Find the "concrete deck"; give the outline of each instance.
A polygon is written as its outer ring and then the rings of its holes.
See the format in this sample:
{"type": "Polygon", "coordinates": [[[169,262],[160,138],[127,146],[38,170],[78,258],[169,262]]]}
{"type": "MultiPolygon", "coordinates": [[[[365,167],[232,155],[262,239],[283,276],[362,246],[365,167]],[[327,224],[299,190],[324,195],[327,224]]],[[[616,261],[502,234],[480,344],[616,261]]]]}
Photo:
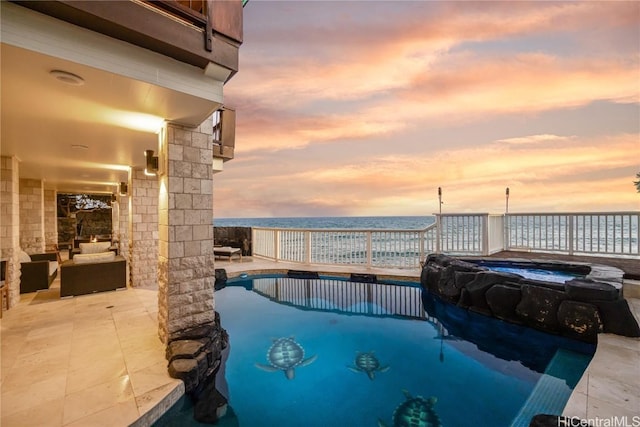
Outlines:
{"type": "MultiPolygon", "coordinates": [[[[59,299],[59,278],[50,290],[24,295],[18,305],[5,313],[0,323],[0,396],[1,414],[0,423],[3,427],[33,425],[44,426],[105,426],[150,425],[184,393],[183,383],[168,376],[164,350],[157,333],[157,289],[130,289],[63,299],[59,299]]],[[[565,415],[586,418],[632,417],[640,414],[640,340],[601,334],[596,354],[565,408],[565,415]]],[[[318,271],[337,274],[349,274],[353,267],[333,267],[280,263],[244,257],[242,261],[216,261],[216,268],[225,268],[230,278],[243,272],[256,273],[290,269],[318,271]]],[[[386,277],[419,277],[420,270],[374,269],[358,268],[357,272],[375,274],[386,277]]],[[[638,317],[640,310],[640,292],[628,301],[638,317]]]]}

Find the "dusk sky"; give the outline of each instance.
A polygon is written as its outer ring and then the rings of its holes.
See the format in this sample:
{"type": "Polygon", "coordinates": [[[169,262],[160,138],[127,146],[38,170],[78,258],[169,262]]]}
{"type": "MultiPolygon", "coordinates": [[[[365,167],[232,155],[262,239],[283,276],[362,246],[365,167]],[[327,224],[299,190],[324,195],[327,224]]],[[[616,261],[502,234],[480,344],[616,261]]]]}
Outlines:
{"type": "Polygon", "coordinates": [[[438,211],[437,187],[443,188],[443,212],[505,212],[505,188],[510,187],[509,212],[562,212],[640,210],[640,195],[632,184],[640,168],[640,2],[548,2],[270,1],[250,0],[244,10],[244,42],[240,49],[240,70],[225,87],[225,104],[237,109],[236,155],[214,179],[214,213],[216,217],[373,216],[382,215],[430,215],[438,211]]]}

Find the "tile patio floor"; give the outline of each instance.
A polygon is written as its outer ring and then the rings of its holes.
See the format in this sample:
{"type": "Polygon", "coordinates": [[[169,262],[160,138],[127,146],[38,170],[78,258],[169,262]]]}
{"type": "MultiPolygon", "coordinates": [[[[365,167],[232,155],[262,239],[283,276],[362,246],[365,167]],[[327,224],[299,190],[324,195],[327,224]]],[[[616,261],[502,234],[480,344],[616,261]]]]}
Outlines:
{"type": "MultiPolygon", "coordinates": [[[[108,426],[149,425],[182,395],[184,388],[181,382],[168,377],[164,348],[157,335],[157,290],[136,288],[64,299],[59,299],[59,278],[50,290],[24,295],[17,306],[4,313],[0,330],[0,423],[1,427],[22,426],[108,426]]],[[[640,340],[604,334],[600,336],[597,353],[566,407],[565,414],[585,418],[640,415],[640,340]]],[[[245,258],[243,262],[216,261],[216,268],[225,268],[230,277],[239,273],[308,268],[312,267],[245,258]]],[[[419,270],[359,269],[360,273],[374,273],[379,275],[419,277],[419,270]]],[[[348,273],[350,268],[321,268],[321,272],[348,273]]],[[[629,300],[636,314],[640,314],[640,299],[634,298],[629,300]]]]}

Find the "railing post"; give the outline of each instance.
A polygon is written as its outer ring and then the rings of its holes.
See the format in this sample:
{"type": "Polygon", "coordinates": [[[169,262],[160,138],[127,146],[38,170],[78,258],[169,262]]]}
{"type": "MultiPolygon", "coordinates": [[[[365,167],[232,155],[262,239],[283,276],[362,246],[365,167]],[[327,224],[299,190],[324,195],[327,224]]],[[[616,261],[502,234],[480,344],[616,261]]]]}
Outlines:
{"type": "Polygon", "coordinates": [[[373,257],[372,250],[372,232],[367,230],[366,234],[367,244],[366,242],[367,256],[367,266],[370,267],[372,266],[373,257]]]}
{"type": "Polygon", "coordinates": [[[480,251],[483,256],[489,255],[489,226],[488,221],[489,213],[482,215],[482,222],[481,220],[482,228],[482,243],[481,241],[482,246],[480,251]]]}
{"type": "Polygon", "coordinates": [[[306,262],[307,264],[311,264],[312,256],[312,249],[311,232],[307,230],[306,232],[305,230],[306,253],[306,262]]]}
{"type": "Polygon", "coordinates": [[[274,260],[277,262],[279,259],[280,239],[280,235],[281,231],[280,230],[276,230],[274,234],[274,260]]]}
{"type": "Polygon", "coordinates": [[[573,255],[575,246],[574,243],[574,215],[568,215],[567,219],[568,235],[568,240],[567,244],[568,248],[568,253],[569,255],[573,255]]]}
{"type": "Polygon", "coordinates": [[[419,263],[417,264],[421,265],[422,261],[426,259],[425,252],[425,241],[427,232],[426,229],[425,230],[420,232],[419,234],[420,238],[419,251],[419,263]]]}
{"type": "Polygon", "coordinates": [[[504,218],[503,223],[503,232],[504,236],[503,245],[503,249],[504,251],[508,251],[510,247],[510,245],[509,238],[510,240],[509,231],[509,219],[508,214],[504,214],[503,217],[504,218]]]}
{"type": "Polygon", "coordinates": [[[435,250],[436,254],[440,254],[441,252],[442,227],[441,219],[441,215],[437,214],[435,214],[436,218],[436,245],[435,250]]]}

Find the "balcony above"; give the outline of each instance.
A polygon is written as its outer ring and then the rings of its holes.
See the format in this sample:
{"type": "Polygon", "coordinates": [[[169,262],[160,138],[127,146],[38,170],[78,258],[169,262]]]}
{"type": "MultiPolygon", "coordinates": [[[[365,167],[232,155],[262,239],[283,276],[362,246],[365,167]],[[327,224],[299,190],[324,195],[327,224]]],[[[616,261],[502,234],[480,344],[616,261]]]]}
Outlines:
{"type": "Polygon", "coordinates": [[[174,1],[170,0],[152,1],[133,0],[127,1],[62,1],[15,1],[17,4],[67,22],[152,51],[202,69],[217,79],[226,81],[238,71],[238,54],[243,35],[242,0],[194,0],[174,1]]]}

